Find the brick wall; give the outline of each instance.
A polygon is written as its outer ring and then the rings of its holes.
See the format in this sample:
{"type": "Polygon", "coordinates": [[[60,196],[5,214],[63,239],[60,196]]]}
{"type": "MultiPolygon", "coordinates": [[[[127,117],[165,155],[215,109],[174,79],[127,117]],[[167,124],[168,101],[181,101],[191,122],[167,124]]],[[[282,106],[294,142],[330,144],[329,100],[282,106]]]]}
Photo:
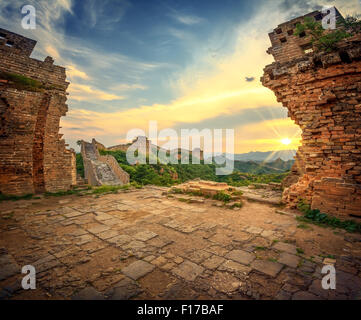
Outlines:
{"type": "Polygon", "coordinates": [[[11,32],[7,30],[0,28],[0,40],[2,44],[16,50],[29,57],[30,57],[31,54],[37,42],[36,41],[22,36],[11,32]]]}
{"type": "MultiPolygon", "coordinates": [[[[24,37],[18,36],[17,46],[10,47],[0,43],[0,71],[26,76],[40,82],[43,87],[36,90],[24,89],[4,79],[0,79],[0,192],[7,194],[12,194],[16,195],[48,191],[52,192],[69,189],[72,185],[76,184],[76,176],[75,155],[73,151],[66,149],[66,145],[59,132],[59,126],[60,118],[65,115],[68,109],[66,103],[66,90],[68,86],[66,79],[65,68],[53,65],[53,60],[48,56],[43,62],[29,57],[33,47],[34,42],[20,39],[24,37]]],[[[0,34],[4,31],[0,28],[0,34]]],[[[17,37],[14,33],[13,39],[17,37]]]]}
{"type": "MultiPolygon", "coordinates": [[[[269,48],[267,52],[270,54],[272,54],[276,62],[283,63],[294,59],[303,57],[308,50],[312,48],[311,44],[311,40],[307,32],[299,36],[295,36],[294,33],[296,29],[296,25],[303,22],[305,17],[311,17],[320,22],[326,14],[319,11],[316,11],[294,19],[290,21],[280,24],[273,32],[269,33],[269,37],[271,41],[272,47],[269,48]]],[[[342,17],[338,10],[335,7],[337,19],[339,19],[342,17]]]]}
{"type": "Polygon", "coordinates": [[[340,43],[337,51],[329,54],[320,54],[304,55],[300,58],[287,61],[283,63],[277,62],[265,67],[262,81],[263,85],[274,91],[278,101],[288,108],[289,115],[302,130],[302,145],[298,150],[296,162],[291,175],[288,179],[289,185],[284,192],[283,198],[291,207],[295,207],[300,198],[307,200],[312,206],[326,213],[361,216],[361,43],[361,34],[340,43]]]}

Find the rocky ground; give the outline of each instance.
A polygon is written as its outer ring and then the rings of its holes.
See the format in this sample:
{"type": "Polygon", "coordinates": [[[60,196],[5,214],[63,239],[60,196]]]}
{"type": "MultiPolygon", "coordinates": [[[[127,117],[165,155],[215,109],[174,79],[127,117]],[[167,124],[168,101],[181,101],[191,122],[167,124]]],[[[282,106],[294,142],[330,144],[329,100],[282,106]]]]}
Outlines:
{"type": "Polygon", "coordinates": [[[294,214],[276,206],[246,199],[242,208],[231,209],[217,205],[217,201],[211,200],[185,202],[166,194],[164,188],[149,187],[143,189],[105,195],[70,196],[0,203],[0,298],[5,299],[333,299],[361,299],[361,235],[298,222],[294,214]],[[37,269],[37,290],[22,290],[21,285],[21,268],[25,265],[32,265],[37,269]],[[336,290],[323,290],[321,284],[323,263],[334,263],[336,270],[336,290]]]}

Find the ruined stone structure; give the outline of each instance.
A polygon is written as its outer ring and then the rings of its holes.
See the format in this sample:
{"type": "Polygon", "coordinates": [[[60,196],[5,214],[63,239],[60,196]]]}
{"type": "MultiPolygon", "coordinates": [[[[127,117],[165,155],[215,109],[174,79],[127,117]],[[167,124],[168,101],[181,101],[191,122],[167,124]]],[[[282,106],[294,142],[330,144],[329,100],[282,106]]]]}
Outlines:
{"type": "MultiPolygon", "coordinates": [[[[148,157],[151,149],[154,154],[162,150],[162,148],[154,144],[146,137],[137,137],[130,143],[117,145],[106,148],[103,144],[98,143],[98,149],[101,150],[101,149],[111,151],[120,151],[127,152],[130,146],[135,145],[139,147],[139,149],[145,149],[148,157]]],[[[204,151],[199,148],[195,149],[191,151],[179,148],[171,151],[172,154],[176,154],[177,159],[180,160],[182,159],[182,149],[183,153],[191,157],[196,157],[203,162],[204,158],[204,151]]],[[[170,152],[163,149],[169,156],[170,152]]]]}
{"type": "MultiPolygon", "coordinates": [[[[274,91],[278,101],[288,108],[289,115],[302,130],[302,146],[299,148],[291,175],[287,180],[289,187],[284,190],[283,199],[292,207],[296,206],[300,198],[308,201],[314,209],[318,209],[322,212],[340,215],[361,216],[361,35],[358,34],[339,43],[338,49],[330,53],[317,52],[312,46],[308,35],[296,36],[291,31],[297,22],[301,21],[303,16],[278,26],[270,35],[272,47],[267,51],[273,55],[276,61],[264,69],[264,75],[261,80],[264,85],[274,91]]],[[[315,12],[308,15],[320,19],[321,12],[315,12]]]]}
{"type": "Polygon", "coordinates": [[[76,183],[76,176],[75,153],[71,150],[67,150],[65,142],[59,132],[59,126],[60,118],[65,115],[68,109],[66,103],[66,90],[69,84],[66,80],[65,68],[53,64],[53,59],[48,57],[43,61],[29,58],[37,42],[0,28],[0,192],[4,194],[12,194],[17,195],[44,192],[54,192],[68,189],[76,183]]]}
{"type": "Polygon", "coordinates": [[[81,153],[83,158],[84,168],[84,172],[85,178],[89,184],[93,186],[110,185],[121,185],[128,184],[130,180],[129,174],[122,169],[114,157],[110,155],[103,156],[99,154],[99,146],[104,146],[98,142],[94,138],[91,143],[81,141],[81,153]]]}

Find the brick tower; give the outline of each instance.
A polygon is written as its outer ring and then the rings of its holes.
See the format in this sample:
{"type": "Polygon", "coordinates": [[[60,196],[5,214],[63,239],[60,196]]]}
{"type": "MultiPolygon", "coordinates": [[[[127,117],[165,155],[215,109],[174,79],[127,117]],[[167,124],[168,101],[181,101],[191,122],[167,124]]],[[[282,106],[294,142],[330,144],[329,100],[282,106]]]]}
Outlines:
{"type": "Polygon", "coordinates": [[[29,58],[37,42],[0,28],[0,166],[0,193],[12,195],[30,194],[47,191],[52,192],[69,189],[71,185],[76,184],[75,153],[71,150],[67,150],[65,142],[59,132],[60,117],[65,115],[68,109],[66,103],[66,90],[68,86],[66,79],[65,68],[53,64],[53,59],[48,57],[43,61],[29,58]]]}
{"type": "MultiPolygon", "coordinates": [[[[302,130],[302,145],[298,150],[295,164],[290,175],[286,180],[286,186],[283,196],[285,202],[291,207],[295,207],[300,199],[304,199],[311,204],[312,208],[321,210],[321,212],[339,215],[361,216],[361,35],[359,34],[340,42],[337,49],[330,53],[317,53],[312,46],[309,34],[293,35],[296,24],[303,21],[304,16],[282,24],[269,34],[273,46],[267,51],[274,56],[275,62],[265,67],[263,76],[261,80],[263,84],[274,92],[277,98],[288,110],[288,114],[302,130]]],[[[315,11],[305,16],[313,17],[316,21],[324,18],[321,12],[315,11]]],[[[337,17],[341,17],[337,10],[337,17]]]]}

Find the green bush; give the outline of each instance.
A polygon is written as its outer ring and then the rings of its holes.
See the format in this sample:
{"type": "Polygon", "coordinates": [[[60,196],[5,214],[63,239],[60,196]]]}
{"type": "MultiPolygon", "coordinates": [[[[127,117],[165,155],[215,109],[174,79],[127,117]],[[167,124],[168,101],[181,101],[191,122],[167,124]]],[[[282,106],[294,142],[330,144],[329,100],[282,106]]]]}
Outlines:
{"type": "Polygon", "coordinates": [[[141,185],[145,185],[150,184],[164,186],[171,186],[178,183],[181,183],[198,178],[205,180],[220,182],[225,182],[233,186],[247,186],[252,183],[260,183],[281,182],[288,174],[288,172],[266,174],[246,173],[235,171],[230,175],[224,176],[217,176],[215,172],[217,165],[215,164],[204,164],[204,160],[199,164],[161,164],[159,161],[155,164],[129,165],[126,158],[126,152],[122,151],[112,151],[100,150],[101,155],[113,155],[122,169],[129,173],[131,182],[136,182],[141,185]],[[172,179],[177,174],[178,179],[172,179]]]}
{"type": "Polygon", "coordinates": [[[76,156],[76,168],[77,174],[78,174],[83,178],[85,177],[84,172],[84,167],[83,158],[81,153],[77,153],[76,156]]]}
{"type": "Polygon", "coordinates": [[[226,203],[230,201],[231,200],[231,196],[223,191],[221,191],[217,192],[213,197],[214,200],[218,200],[226,203]]]}
{"type": "Polygon", "coordinates": [[[298,208],[304,215],[304,219],[309,222],[312,222],[319,225],[324,225],[336,228],[346,229],[348,232],[357,232],[361,233],[361,224],[356,222],[352,220],[341,220],[328,214],[322,213],[317,209],[312,210],[309,204],[305,200],[301,199],[298,204],[298,208]]]}
{"type": "Polygon", "coordinates": [[[311,44],[318,50],[324,52],[330,52],[334,51],[337,47],[337,43],[346,38],[352,35],[343,29],[345,28],[335,30],[330,32],[324,29],[321,23],[316,21],[310,17],[305,17],[304,23],[298,23],[295,31],[294,35],[299,36],[303,33],[305,33],[311,37],[311,44]]]}

